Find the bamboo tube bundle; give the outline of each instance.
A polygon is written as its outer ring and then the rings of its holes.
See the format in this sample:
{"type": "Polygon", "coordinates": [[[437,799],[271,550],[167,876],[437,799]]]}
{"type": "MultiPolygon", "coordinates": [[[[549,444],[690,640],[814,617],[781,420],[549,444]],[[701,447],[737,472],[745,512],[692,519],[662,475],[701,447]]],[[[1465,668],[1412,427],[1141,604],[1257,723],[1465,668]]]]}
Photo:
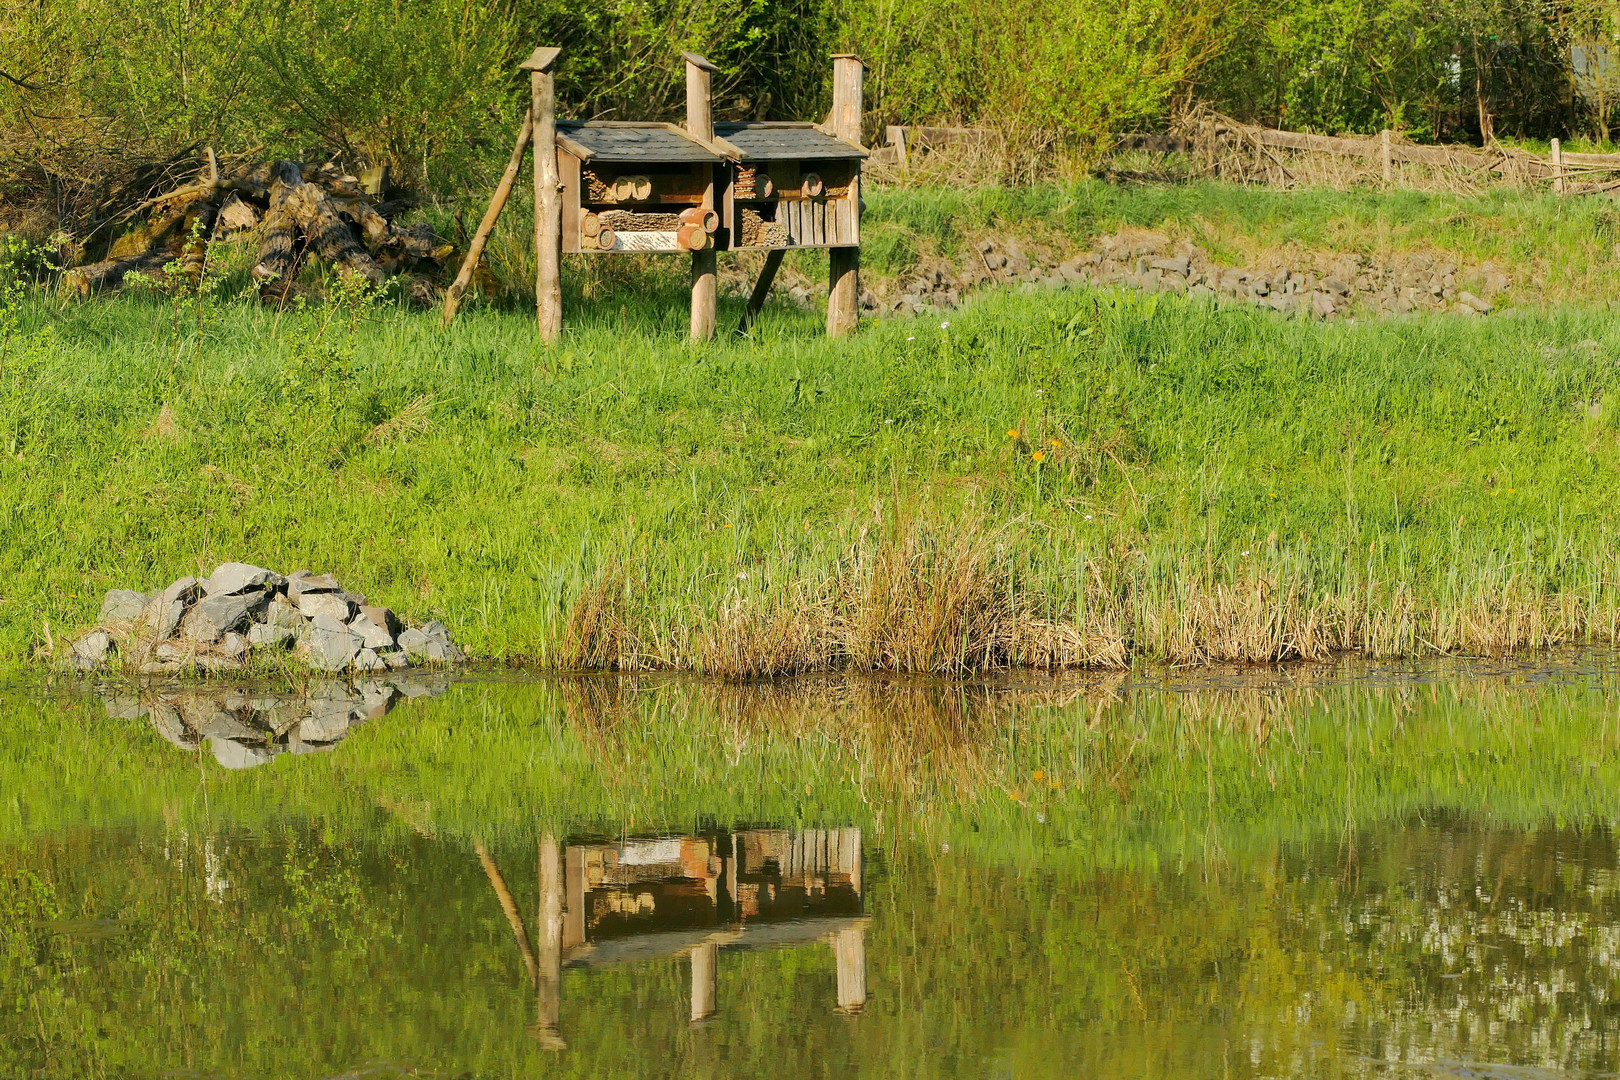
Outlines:
{"type": "Polygon", "coordinates": [[[758,211],[748,208],[743,208],[741,214],[741,240],[744,247],[769,247],[786,245],[788,239],[786,227],[774,221],[768,223],[758,211]]]}
{"type": "Polygon", "coordinates": [[[734,189],[734,197],[740,200],[768,200],[776,194],[774,186],[767,172],[754,167],[738,167],[734,189]]]}
{"type": "Polygon", "coordinates": [[[684,223],[679,213],[655,212],[637,212],[625,210],[610,210],[594,215],[603,227],[610,228],[619,233],[677,231],[684,223]]]}

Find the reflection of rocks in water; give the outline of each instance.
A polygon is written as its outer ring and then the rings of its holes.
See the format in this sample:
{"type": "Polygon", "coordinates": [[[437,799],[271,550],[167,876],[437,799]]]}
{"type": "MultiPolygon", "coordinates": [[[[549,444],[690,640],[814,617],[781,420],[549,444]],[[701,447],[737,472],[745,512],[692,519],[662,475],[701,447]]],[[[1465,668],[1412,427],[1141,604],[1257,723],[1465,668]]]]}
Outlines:
{"type": "Polygon", "coordinates": [[[159,735],[181,749],[192,751],[207,743],[217,762],[227,769],[242,769],[264,764],[283,753],[308,753],[330,749],[344,738],[350,729],[387,714],[399,701],[442,694],[450,687],[450,677],[416,674],[348,683],[337,681],[310,684],[302,693],[207,687],[161,688],[136,694],[112,692],[104,697],[107,714],[112,720],[147,718],[159,735]]]}

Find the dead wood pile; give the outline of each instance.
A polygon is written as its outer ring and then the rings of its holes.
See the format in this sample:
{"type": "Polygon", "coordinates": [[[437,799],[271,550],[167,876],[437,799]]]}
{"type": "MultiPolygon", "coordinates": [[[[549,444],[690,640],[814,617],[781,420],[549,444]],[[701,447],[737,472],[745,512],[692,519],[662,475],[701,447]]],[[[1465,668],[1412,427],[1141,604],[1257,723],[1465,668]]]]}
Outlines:
{"type": "MultiPolygon", "coordinates": [[[[258,164],[225,174],[212,159],[195,180],[139,204],[125,215],[128,220],[147,214],[146,224],[114,242],[105,260],[70,272],[69,279],[84,296],[119,288],[133,275],[165,275],[172,264],[192,283],[200,279],[208,264],[212,243],[256,234],[259,253],[251,272],[263,301],[282,302],[291,296],[300,267],[312,256],[332,264],[343,275],[380,287],[391,275],[440,268],[454,253],[454,246],[437,238],[427,224],[399,225],[393,219],[406,204],[384,201],[377,192],[331,164],[307,165],[285,161],[258,164]]],[[[431,302],[431,286],[415,274],[409,280],[411,296],[431,302]]]]}

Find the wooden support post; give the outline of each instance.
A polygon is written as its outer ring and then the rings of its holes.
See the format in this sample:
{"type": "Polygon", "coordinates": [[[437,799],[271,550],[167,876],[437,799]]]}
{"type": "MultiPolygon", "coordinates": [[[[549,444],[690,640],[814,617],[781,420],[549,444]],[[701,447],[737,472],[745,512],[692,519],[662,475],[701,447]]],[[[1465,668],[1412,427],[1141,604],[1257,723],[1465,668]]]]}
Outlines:
{"type": "Polygon", "coordinates": [[[838,931],[832,943],[835,960],[837,989],[837,1012],[845,1014],[855,1014],[863,1011],[867,997],[864,939],[864,925],[858,924],[838,931]]]}
{"type": "Polygon", "coordinates": [[[736,330],[737,336],[746,336],[752,325],[759,315],[767,299],[776,275],[785,255],[785,248],[775,248],[767,252],[766,259],[749,299],[744,313],[736,330]]]}
{"type": "Polygon", "coordinates": [[[546,1048],[562,1049],[565,1045],[559,1034],[563,921],[564,871],[562,851],[552,834],[544,834],[539,841],[538,875],[540,890],[540,908],[537,919],[539,976],[536,1036],[546,1048]]]}
{"type": "Polygon", "coordinates": [[[498,218],[507,202],[521,167],[524,155],[533,137],[533,108],[527,110],[512,155],[495,191],[490,204],[473,238],[458,274],[446,294],[442,322],[447,327],[458,310],[460,299],[469,285],[498,218]]]}
{"type": "Polygon", "coordinates": [[[708,942],[693,947],[690,953],[691,977],[691,1000],[690,1018],[693,1023],[698,1023],[714,1015],[717,1010],[717,971],[718,943],[708,942]]]}
{"type": "MultiPolygon", "coordinates": [[[[829,287],[827,330],[829,336],[841,336],[854,333],[858,325],[860,296],[858,247],[829,248],[829,287]]],[[[861,139],[864,65],[855,55],[841,54],[834,56],[834,90],[831,129],[836,136],[858,143],[861,139]]],[[[853,213],[858,222],[860,197],[857,180],[849,197],[854,200],[853,213]]]]}
{"type": "Polygon", "coordinates": [[[475,851],[513,931],[518,948],[532,983],[538,987],[540,979],[540,970],[515,900],[495,861],[481,842],[475,842],[475,851]]]}
{"type": "Polygon", "coordinates": [[[1391,146],[1391,132],[1388,128],[1381,130],[1380,139],[1380,146],[1383,181],[1386,186],[1393,183],[1393,164],[1391,146]]]}
{"type": "Polygon", "coordinates": [[[537,322],[541,341],[551,343],[560,334],[562,319],[560,279],[561,238],[561,190],[556,147],[554,66],[561,50],[556,48],[539,48],[519,67],[531,73],[531,110],[534,151],[535,221],[537,322]]]}
{"type": "MultiPolygon", "coordinates": [[[[712,339],[715,335],[717,316],[717,256],[712,247],[692,253],[692,291],[690,337],[695,341],[712,339]]],[[[691,135],[707,142],[714,138],[711,102],[711,77],[716,67],[700,55],[683,51],[682,55],[686,62],[687,112],[686,128],[691,135]]],[[[702,202],[703,209],[715,210],[715,186],[712,174],[702,202]]]]}
{"type": "Polygon", "coordinates": [[[1554,191],[1559,194],[1564,194],[1566,190],[1565,170],[1561,148],[1561,142],[1557,137],[1550,140],[1550,152],[1554,175],[1554,191]]]}

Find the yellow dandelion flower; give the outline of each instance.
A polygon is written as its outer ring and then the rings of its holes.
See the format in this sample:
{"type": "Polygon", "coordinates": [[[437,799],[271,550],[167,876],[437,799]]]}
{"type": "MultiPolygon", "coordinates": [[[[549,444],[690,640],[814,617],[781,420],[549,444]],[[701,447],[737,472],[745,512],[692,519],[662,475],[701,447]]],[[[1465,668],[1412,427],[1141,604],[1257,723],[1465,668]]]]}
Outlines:
{"type": "Polygon", "coordinates": [[[1055,449],[1061,449],[1062,445],[1061,441],[1057,439],[1051,439],[1051,446],[1055,449]]]}
{"type": "Polygon", "coordinates": [[[1019,438],[1020,434],[1018,430],[1016,428],[1008,430],[1008,437],[1015,440],[1019,438]]]}
{"type": "Polygon", "coordinates": [[[725,522],[722,527],[726,529],[730,529],[734,526],[729,522],[725,522]]]}
{"type": "Polygon", "coordinates": [[[1043,769],[1036,769],[1031,776],[1037,782],[1044,780],[1046,775],[1043,769]]]}
{"type": "Polygon", "coordinates": [[[1023,801],[1024,794],[1021,789],[1015,789],[1009,792],[1009,797],[1012,801],[1021,802],[1023,801]]]}
{"type": "Polygon", "coordinates": [[[1043,451],[1037,450],[1032,453],[1032,460],[1037,463],[1041,462],[1044,458],[1043,451]]]}

